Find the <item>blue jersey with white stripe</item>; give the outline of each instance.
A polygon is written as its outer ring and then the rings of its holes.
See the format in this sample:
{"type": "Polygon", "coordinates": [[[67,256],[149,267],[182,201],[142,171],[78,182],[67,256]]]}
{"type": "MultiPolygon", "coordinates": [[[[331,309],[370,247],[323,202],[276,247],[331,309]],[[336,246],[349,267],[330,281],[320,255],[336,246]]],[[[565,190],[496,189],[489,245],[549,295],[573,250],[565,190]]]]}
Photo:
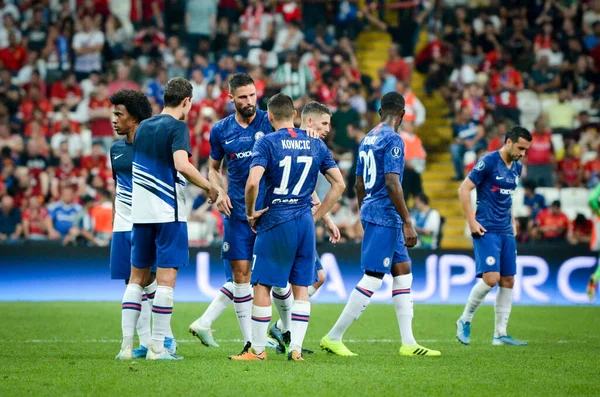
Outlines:
{"type": "Polygon", "coordinates": [[[364,137],[359,146],[359,155],[357,160],[356,175],[363,177],[366,195],[361,206],[361,220],[382,226],[398,228],[402,227],[402,221],[398,212],[391,200],[388,193],[384,176],[389,173],[397,174],[401,184],[405,164],[404,155],[404,141],[388,124],[380,123],[364,137]]]}
{"type": "Polygon", "coordinates": [[[122,232],[131,231],[132,227],[131,209],[132,203],[132,165],[134,149],[133,144],[128,143],[126,139],[121,139],[112,145],[110,151],[110,158],[112,171],[116,186],[115,209],[115,213],[113,227],[113,232],[122,232]]]}
{"type": "Polygon", "coordinates": [[[256,143],[252,155],[251,167],[261,166],[265,168],[264,179],[266,185],[265,204],[269,209],[260,219],[257,226],[258,234],[279,224],[298,217],[312,209],[312,193],[315,188],[319,172],[324,173],[329,169],[338,167],[323,140],[309,137],[304,130],[288,128],[279,130],[266,136],[256,143]]]}
{"type": "Polygon", "coordinates": [[[141,122],[135,136],[132,169],[132,223],[151,223],[186,222],[186,211],[184,191],[186,180],[175,168],[173,157],[173,153],[179,150],[185,150],[191,157],[189,130],[185,122],[176,119],[169,115],[159,114],[141,122]]]}
{"type": "MultiPolygon", "coordinates": [[[[269,121],[267,112],[257,109],[255,119],[245,128],[239,125],[233,114],[221,120],[214,125],[210,133],[210,155],[213,160],[220,161],[226,157],[229,181],[228,192],[233,207],[231,211],[231,219],[246,220],[245,209],[245,187],[249,172],[252,152],[255,142],[262,138],[265,134],[272,132],[272,127],[269,121]]],[[[264,183],[261,182],[256,208],[262,210],[264,198],[264,183]]]]}

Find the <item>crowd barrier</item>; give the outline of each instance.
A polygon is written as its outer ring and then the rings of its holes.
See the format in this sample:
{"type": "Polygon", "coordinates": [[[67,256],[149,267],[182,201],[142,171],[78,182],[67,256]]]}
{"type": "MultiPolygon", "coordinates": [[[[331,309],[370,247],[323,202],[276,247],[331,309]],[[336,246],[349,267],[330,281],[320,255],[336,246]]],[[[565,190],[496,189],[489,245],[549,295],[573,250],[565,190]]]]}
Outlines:
{"type": "MultiPolygon", "coordinates": [[[[59,300],[120,301],[124,288],[123,281],[110,280],[108,248],[65,248],[51,244],[32,243],[13,246],[0,246],[0,271],[3,279],[0,291],[0,300],[46,301],[59,300]]],[[[535,245],[519,247],[517,273],[513,296],[515,303],[560,305],[589,304],[585,291],[588,279],[597,262],[597,257],[585,247],[535,245]]],[[[415,302],[461,304],[466,301],[471,288],[475,281],[475,266],[472,251],[446,250],[433,251],[414,249],[410,251],[412,259],[414,279],[412,291],[415,302]]],[[[190,248],[190,265],[181,269],[177,282],[175,300],[180,301],[210,301],[225,280],[219,247],[190,248]]],[[[360,268],[360,245],[324,245],[318,249],[328,280],[315,297],[316,302],[345,302],[362,275],[360,268]]],[[[392,279],[386,275],[383,286],[372,298],[377,302],[391,302],[392,279]]],[[[487,296],[487,301],[494,301],[493,291],[487,296]]]]}

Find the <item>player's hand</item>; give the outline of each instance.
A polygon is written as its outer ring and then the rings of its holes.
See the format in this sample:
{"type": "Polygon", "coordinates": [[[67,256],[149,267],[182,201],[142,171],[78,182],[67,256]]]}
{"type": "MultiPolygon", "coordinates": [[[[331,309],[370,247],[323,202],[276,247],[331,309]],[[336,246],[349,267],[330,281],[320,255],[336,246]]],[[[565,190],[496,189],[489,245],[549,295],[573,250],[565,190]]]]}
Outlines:
{"type": "Polygon", "coordinates": [[[218,211],[223,214],[227,216],[231,216],[231,210],[233,207],[231,203],[231,201],[229,197],[226,193],[222,194],[219,194],[215,201],[218,211]]]}
{"type": "Polygon", "coordinates": [[[410,248],[414,247],[417,243],[418,239],[417,234],[411,222],[406,222],[404,223],[403,224],[403,232],[405,239],[405,243],[404,245],[409,248],[410,248]]]}
{"type": "Polygon", "coordinates": [[[334,244],[340,241],[341,236],[339,228],[335,224],[328,216],[324,220],[325,226],[330,236],[329,241],[334,244]]]}
{"type": "Polygon", "coordinates": [[[478,221],[474,220],[473,221],[469,223],[469,228],[472,234],[472,235],[483,236],[487,231],[478,221]]]}
{"type": "Polygon", "coordinates": [[[253,232],[256,233],[255,227],[258,222],[260,217],[266,212],[270,209],[267,207],[263,209],[258,211],[254,211],[252,215],[253,216],[247,216],[247,219],[253,232]]]}
{"type": "Polygon", "coordinates": [[[211,186],[211,188],[207,192],[208,200],[209,204],[212,204],[216,202],[218,198],[219,194],[218,191],[211,186]]]}
{"type": "Polygon", "coordinates": [[[321,138],[319,133],[314,129],[309,127],[307,127],[305,131],[306,131],[307,135],[313,138],[319,139],[321,138]]]}

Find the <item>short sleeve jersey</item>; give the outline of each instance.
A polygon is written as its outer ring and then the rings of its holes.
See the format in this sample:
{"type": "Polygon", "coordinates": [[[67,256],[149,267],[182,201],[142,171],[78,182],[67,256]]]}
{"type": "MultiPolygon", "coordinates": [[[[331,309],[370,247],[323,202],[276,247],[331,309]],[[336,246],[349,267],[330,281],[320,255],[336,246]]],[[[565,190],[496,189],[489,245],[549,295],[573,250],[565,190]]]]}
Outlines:
{"type": "MultiPolygon", "coordinates": [[[[246,220],[245,209],[245,187],[249,172],[253,147],[255,143],[267,134],[273,131],[272,127],[268,119],[267,112],[257,109],[256,116],[250,125],[245,128],[239,125],[233,114],[221,120],[214,125],[210,133],[210,156],[213,160],[220,161],[226,158],[229,179],[228,194],[232,202],[231,219],[246,220]]],[[[261,209],[264,203],[264,183],[261,183],[256,208],[261,209]]]]}
{"type": "Polygon", "coordinates": [[[501,156],[499,151],[494,151],[483,156],[477,163],[470,173],[468,177],[476,186],[477,196],[477,204],[476,219],[488,232],[509,235],[513,235],[512,216],[511,212],[512,202],[512,196],[518,184],[522,169],[522,163],[519,161],[513,162],[509,169],[501,156]]]}
{"type": "Polygon", "coordinates": [[[132,165],[134,149],[133,144],[128,143],[126,139],[121,139],[112,145],[110,151],[110,159],[113,177],[116,185],[115,206],[115,212],[113,228],[113,232],[124,232],[132,230],[132,218],[131,214],[132,200],[132,165]]]}
{"type": "Polygon", "coordinates": [[[279,224],[298,217],[312,209],[312,194],[316,186],[319,172],[324,173],[329,169],[338,167],[324,142],[319,139],[309,137],[303,129],[289,129],[282,129],[266,136],[255,144],[252,156],[251,168],[259,166],[264,167],[265,171],[263,179],[266,185],[265,198],[265,205],[270,208],[261,218],[257,226],[257,232],[261,233],[279,224]]]}
{"type": "Polygon", "coordinates": [[[402,221],[388,194],[385,181],[385,174],[397,174],[401,184],[405,163],[405,145],[400,136],[387,124],[380,123],[364,137],[359,146],[356,171],[356,175],[363,178],[366,194],[361,207],[361,220],[385,227],[402,228],[402,221]]]}
{"type": "Polygon", "coordinates": [[[165,114],[159,114],[140,123],[134,139],[134,152],[132,166],[132,223],[153,223],[186,222],[186,211],[184,189],[186,182],[185,178],[175,169],[173,154],[179,150],[185,150],[191,156],[189,129],[185,123],[165,114]]]}

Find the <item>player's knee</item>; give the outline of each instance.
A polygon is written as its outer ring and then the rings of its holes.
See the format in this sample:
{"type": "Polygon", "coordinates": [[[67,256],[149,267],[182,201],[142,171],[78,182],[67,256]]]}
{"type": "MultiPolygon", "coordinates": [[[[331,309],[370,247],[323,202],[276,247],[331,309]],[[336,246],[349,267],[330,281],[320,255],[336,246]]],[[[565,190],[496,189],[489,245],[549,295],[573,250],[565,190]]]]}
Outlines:
{"type": "MultiPolygon", "coordinates": [[[[156,275],[157,284],[160,286],[164,286],[174,288],[177,275],[177,268],[160,268],[156,275]]],[[[150,276],[149,272],[145,281],[148,282],[150,276]]]]}
{"type": "Polygon", "coordinates": [[[399,276],[406,275],[411,273],[411,262],[400,262],[402,263],[397,263],[392,266],[392,272],[391,272],[393,277],[399,276]]]}
{"type": "Polygon", "coordinates": [[[508,288],[512,289],[514,286],[514,276],[505,276],[500,278],[499,283],[500,287],[504,288],[508,288]]]}
{"type": "Polygon", "coordinates": [[[493,288],[494,287],[500,282],[500,274],[496,272],[491,272],[487,273],[484,273],[482,278],[484,282],[489,286],[493,288]]]}

